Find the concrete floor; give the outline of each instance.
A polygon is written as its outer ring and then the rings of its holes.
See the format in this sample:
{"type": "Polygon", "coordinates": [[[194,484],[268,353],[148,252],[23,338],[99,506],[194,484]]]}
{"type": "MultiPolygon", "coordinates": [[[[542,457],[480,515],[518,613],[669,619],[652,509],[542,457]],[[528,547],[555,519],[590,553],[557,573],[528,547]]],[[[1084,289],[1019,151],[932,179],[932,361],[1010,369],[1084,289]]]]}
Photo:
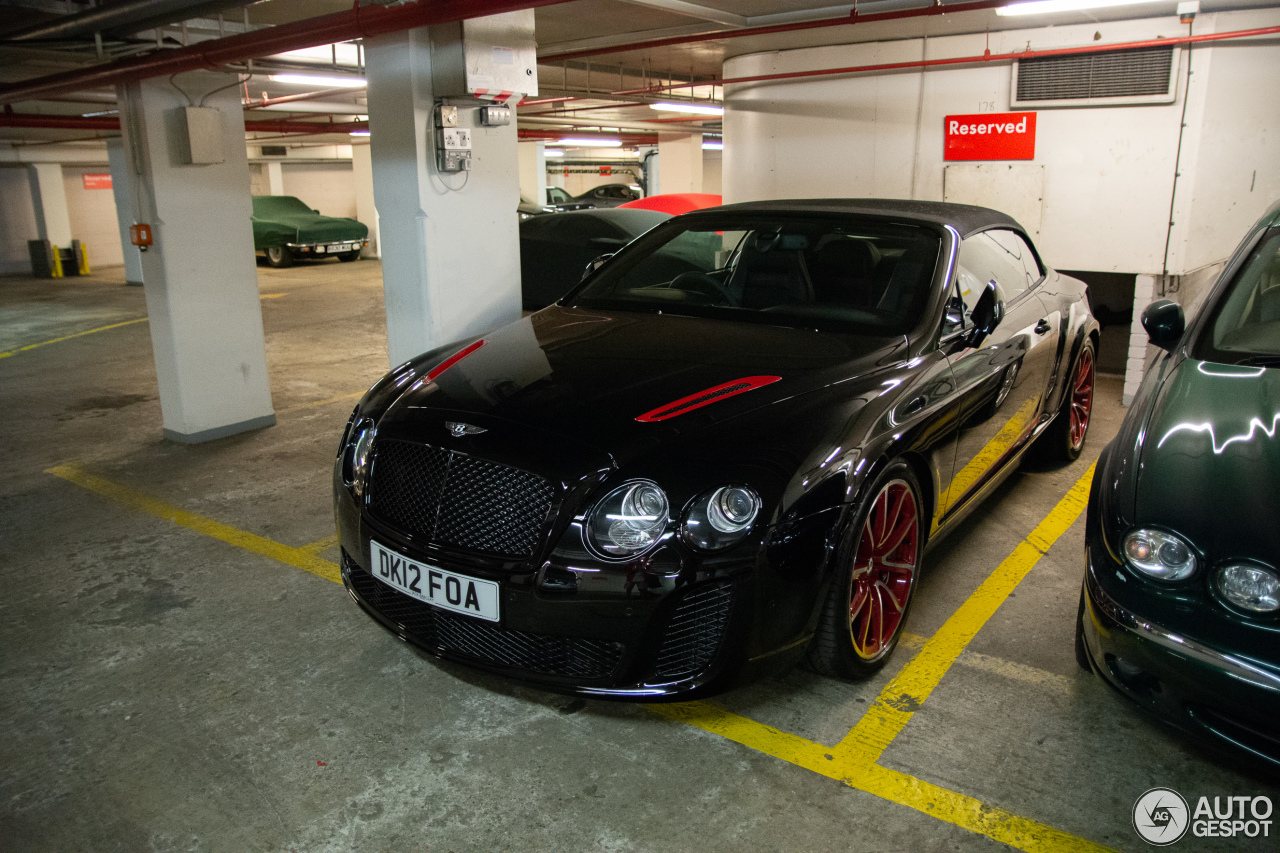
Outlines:
{"type": "MultiPolygon", "coordinates": [[[[733,850],[976,851],[1012,849],[887,793],[882,797],[640,706],[586,702],[532,690],[421,656],[373,624],[334,583],[159,517],[136,494],[333,561],[330,461],[353,400],[387,368],[379,265],[366,262],[259,270],[277,427],[194,447],[164,442],[147,323],[137,322],[0,357],[1,437],[8,460],[0,487],[0,726],[0,850],[281,850],[442,851],[493,850],[733,850]],[[66,464],[127,490],[111,498],[45,472],[66,464]]],[[[1245,774],[1138,712],[1073,662],[1072,630],[1081,578],[1082,517],[1071,525],[990,619],[879,759],[879,765],[1023,817],[1108,848],[1145,850],[1130,823],[1134,801],[1152,786],[1171,786],[1186,797],[1266,794],[1280,804],[1280,787],[1245,774]]],[[[1058,503],[1115,431],[1121,418],[1119,378],[1103,378],[1086,456],[1066,469],[1023,468],[968,525],[932,553],[907,627],[913,636],[881,676],[865,684],[843,684],[800,670],[719,698],[712,705],[819,744],[835,745],[863,716],[885,684],[1058,503]]],[[[0,352],[145,316],[143,293],[112,272],[54,282],[0,277],[0,352]]],[[[1276,850],[1275,832],[1266,840],[1183,839],[1173,850],[1276,850]]],[[[1035,849],[1084,849],[1061,835],[1035,849]]]]}

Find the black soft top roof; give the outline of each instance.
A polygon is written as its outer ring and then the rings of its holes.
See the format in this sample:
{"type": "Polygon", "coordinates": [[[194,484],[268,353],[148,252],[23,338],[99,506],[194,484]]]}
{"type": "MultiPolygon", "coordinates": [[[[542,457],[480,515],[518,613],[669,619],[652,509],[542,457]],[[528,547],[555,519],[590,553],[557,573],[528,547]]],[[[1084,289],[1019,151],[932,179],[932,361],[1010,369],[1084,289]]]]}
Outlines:
{"type": "MultiPolygon", "coordinates": [[[[997,226],[1012,227],[1020,231],[1024,230],[1012,217],[989,208],[951,203],[890,199],[784,199],[733,204],[711,209],[705,212],[744,212],[827,213],[855,215],[952,226],[964,237],[981,230],[997,226]]],[[[686,215],[698,216],[701,211],[686,215]]]]}

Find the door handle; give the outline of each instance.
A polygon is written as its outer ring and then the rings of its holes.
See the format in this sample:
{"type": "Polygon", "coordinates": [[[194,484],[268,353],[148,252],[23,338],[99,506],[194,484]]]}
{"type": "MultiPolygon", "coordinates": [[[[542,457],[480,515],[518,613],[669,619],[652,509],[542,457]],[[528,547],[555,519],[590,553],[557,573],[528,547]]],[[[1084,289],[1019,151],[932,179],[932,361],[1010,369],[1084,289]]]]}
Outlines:
{"type": "Polygon", "coordinates": [[[1039,335],[1048,334],[1052,327],[1048,320],[1043,317],[1036,325],[1034,328],[1034,332],[1039,335]]]}

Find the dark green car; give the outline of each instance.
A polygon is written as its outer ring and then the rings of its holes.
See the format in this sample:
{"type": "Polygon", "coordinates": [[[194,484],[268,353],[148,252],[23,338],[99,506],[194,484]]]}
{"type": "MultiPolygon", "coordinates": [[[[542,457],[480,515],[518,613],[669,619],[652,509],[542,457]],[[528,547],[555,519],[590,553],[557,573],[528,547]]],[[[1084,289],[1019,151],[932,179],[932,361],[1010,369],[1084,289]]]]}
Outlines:
{"type": "Polygon", "coordinates": [[[1086,518],[1086,570],[1075,649],[1079,661],[1143,707],[1183,729],[1238,750],[1272,772],[1280,772],[1280,433],[1280,207],[1277,203],[1248,233],[1188,327],[1180,306],[1165,299],[1148,306],[1141,319],[1152,342],[1165,350],[1149,370],[1118,434],[1098,462],[1086,518]]]}
{"type": "Polygon", "coordinates": [[[348,262],[356,260],[367,241],[368,227],[354,219],[323,216],[294,196],[254,196],[252,222],[255,250],[263,252],[269,265],[273,267],[288,267],[297,259],[322,259],[335,256],[341,261],[348,262]]]}

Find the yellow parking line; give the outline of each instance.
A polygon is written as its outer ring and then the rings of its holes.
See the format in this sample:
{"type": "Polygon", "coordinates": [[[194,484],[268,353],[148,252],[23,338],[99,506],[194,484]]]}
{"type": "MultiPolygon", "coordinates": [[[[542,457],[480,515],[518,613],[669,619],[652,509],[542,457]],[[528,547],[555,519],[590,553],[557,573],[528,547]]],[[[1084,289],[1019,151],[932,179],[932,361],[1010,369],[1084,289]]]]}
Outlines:
{"type": "Polygon", "coordinates": [[[289,294],[286,292],[278,292],[280,293],[261,294],[259,299],[273,299],[283,297],[289,294]]]}
{"type": "Polygon", "coordinates": [[[146,322],[148,318],[142,317],[95,328],[45,341],[20,347],[14,350],[0,353],[0,359],[10,357],[19,353],[99,332],[139,323],[146,322]]]}
{"type": "Polygon", "coordinates": [[[46,472],[131,507],[251,552],[262,555],[337,583],[342,583],[337,565],[321,559],[304,548],[293,548],[167,504],[140,492],[89,473],[77,464],[64,464],[47,470],[46,472]]]}
{"type": "Polygon", "coordinates": [[[884,688],[875,702],[859,722],[836,748],[841,757],[864,764],[873,763],[907,724],[969,643],[1054,542],[1072,525],[1084,510],[1094,470],[1092,464],[1054,508],[924,645],[921,650],[884,688]]]}
{"type": "Polygon", "coordinates": [[[300,547],[297,550],[316,555],[325,550],[338,544],[339,538],[337,533],[300,547]]]}

